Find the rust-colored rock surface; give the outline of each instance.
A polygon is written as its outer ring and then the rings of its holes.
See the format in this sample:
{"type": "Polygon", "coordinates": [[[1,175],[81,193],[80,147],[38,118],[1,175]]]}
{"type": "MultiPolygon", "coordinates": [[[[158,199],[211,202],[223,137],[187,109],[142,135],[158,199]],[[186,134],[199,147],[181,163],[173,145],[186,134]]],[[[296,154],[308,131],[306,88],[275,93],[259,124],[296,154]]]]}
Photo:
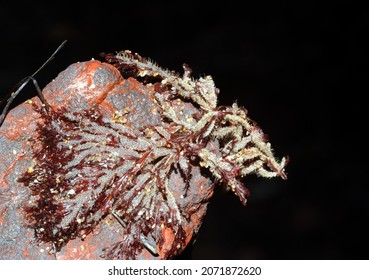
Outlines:
{"type": "MultiPolygon", "coordinates": [[[[32,166],[32,152],[34,143],[30,140],[38,137],[37,126],[41,115],[34,110],[34,105],[41,106],[40,100],[36,97],[10,111],[0,131],[0,239],[0,259],[100,259],[104,254],[103,250],[122,240],[125,229],[111,215],[107,215],[86,238],[76,238],[68,242],[58,253],[48,242],[38,242],[35,238],[34,229],[29,227],[24,209],[29,202],[30,190],[16,180],[32,166]]],[[[108,116],[113,116],[115,112],[129,107],[130,113],[125,115],[125,125],[139,127],[158,124],[161,116],[153,114],[152,87],[147,87],[133,79],[124,80],[116,68],[111,65],[95,60],[73,64],[64,71],[52,82],[44,88],[43,94],[53,110],[57,111],[65,107],[71,112],[90,109],[99,105],[99,110],[108,116]]],[[[185,229],[186,233],[185,246],[191,241],[192,236],[198,229],[206,210],[206,204],[200,207],[195,204],[204,201],[212,193],[211,182],[199,173],[194,174],[193,180],[201,191],[199,200],[193,202],[198,211],[191,217],[190,221],[185,229]]],[[[141,259],[161,258],[165,257],[164,251],[170,249],[174,234],[170,228],[163,227],[164,242],[162,252],[155,256],[144,248],[136,258],[141,259]]],[[[171,183],[179,185],[183,183],[179,175],[174,174],[171,183]]],[[[182,196],[180,192],[174,193],[178,197],[182,196]]]]}

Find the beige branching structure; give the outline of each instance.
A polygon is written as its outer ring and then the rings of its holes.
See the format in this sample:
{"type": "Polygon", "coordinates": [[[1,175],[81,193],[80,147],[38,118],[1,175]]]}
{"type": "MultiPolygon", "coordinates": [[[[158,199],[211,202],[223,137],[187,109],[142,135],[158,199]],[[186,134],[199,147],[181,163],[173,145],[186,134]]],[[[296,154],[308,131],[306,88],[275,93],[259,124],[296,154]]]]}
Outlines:
{"type": "Polygon", "coordinates": [[[289,159],[285,157],[279,161],[275,158],[270,144],[266,139],[261,129],[248,118],[246,109],[240,107],[235,103],[230,107],[217,107],[217,98],[219,91],[215,86],[213,79],[209,76],[195,80],[190,77],[191,69],[184,64],[184,73],[182,77],[175,73],[162,69],[152,62],[128,51],[119,52],[115,57],[107,56],[116,66],[124,71],[136,71],[138,77],[160,79],[162,85],[166,85],[170,94],[157,93],[155,97],[162,110],[163,114],[170,120],[172,126],[177,124],[177,130],[186,131],[187,139],[193,151],[198,151],[197,155],[201,158],[200,165],[208,169],[218,181],[227,185],[240,197],[241,201],[245,204],[247,191],[240,180],[244,176],[254,173],[262,177],[270,178],[279,176],[286,180],[285,167],[289,159]],[[167,96],[175,96],[184,101],[189,100],[201,111],[201,117],[195,120],[194,118],[187,119],[180,116],[173,105],[172,99],[167,96]],[[195,139],[210,139],[215,140],[220,144],[217,153],[211,151],[206,147],[201,147],[195,139]]]}

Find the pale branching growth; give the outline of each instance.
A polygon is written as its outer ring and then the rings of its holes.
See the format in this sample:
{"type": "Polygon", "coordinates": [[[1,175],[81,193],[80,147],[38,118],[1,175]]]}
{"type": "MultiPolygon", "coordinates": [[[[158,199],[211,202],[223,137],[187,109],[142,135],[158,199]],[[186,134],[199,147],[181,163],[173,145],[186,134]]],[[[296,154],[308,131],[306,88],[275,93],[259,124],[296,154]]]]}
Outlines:
{"type": "MultiPolygon", "coordinates": [[[[242,182],[245,175],[254,174],[268,178],[279,176],[286,179],[284,168],[288,159],[279,160],[275,158],[270,144],[259,127],[247,117],[247,111],[235,103],[231,107],[217,106],[218,91],[210,75],[196,80],[190,77],[191,69],[185,64],[183,75],[162,69],[154,63],[128,51],[117,53],[104,55],[115,78],[119,75],[119,83],[111,85],[104,101],[109,104],[113,110],[102,110],[100,102],[88,109],[71,109],[67,106],[54,110],[46,111],[45,107],[34,105],[40,117],[37,128],[32,157],[33,164],[19,180],[31,190],[31,198],[26,210],[28,223],[35,231],[36,238],[43,242],[50,242],[57,252],[71,240],[77,238],[86,238],[103,219],[110,215],[115,218],[124,229],[121,241],[114,244],[105,251],[105,258],[136,259],[143,251],[159,258],[171,258],[181,253],[198,229],[206,210],[207,203],[213,192],[215,182],[234,192],[245,205],[247,201],[248,191],[242,182]]],[[[63,81],[63,85],[74,81],[63,81]]],[[[105,82],[98,78],[99,83],[105,82]]]]}
{"type": "Polygon", "coordinates": [[[121,65],[125,64],[127,66],[138,70],[137,74],[141,77],[162,77],[161,83],[168,84],[172,87],[172,90],[183,97],[192,99],[196,103],[201,106],[202,109],[206,111],[210,111],[215,109],[217,104],[217,96],[219,92],[210,76],[206,76],[205,78],[200,78],[197,82],[190,77],[191,70],[185,63],[183,66],[184,70],[184,74],[182,78],[178,78],[174,72],[165,70],[161,68],[151,61],[140,56],[136,53],[134,54],[130,51],[126,50],[118,53],[115,58],[120,61],[121,65]]]}
{"type": "MultiPolygon", "coordinates": [[[[190,77],[191,69],[185,64],[183,77],[176,73],[167,71],[162,69],[152,62],[128,51],[123,51],[114,56],[108,55],[107,60],[123,72],[136,73],[137,77],[145,78],[148,82],[157,78],[164,87],[155,95],[157,102],[161,107],[162,114],[168,118],[172,125],[176,125],[187,132],[177,136],[188,142],[188,147],[179,147],[182,151],[195,153],[200,159],[200,165],[208,169],[217,181],[230,187],[240,198],[242,202],[246,203],[245,195],[247,192],[240,179],[251,173],[268,178],[279,176],[286,179],[284,168],[287,163],[286,157],[279,161],[275,158],[270,144],[266,139],[261,129],[248,118],[246,109],[240,107],[235,103],[230,107],[217,107],[217,96],[219,91],[215,86],[212,78],[208,76],[195,80],[190,77]],[[195,121],[190,123],[178,113],[178,109],[173,104],[173,98],[178,98],[191,101],[193,105],[199,108],[199,118],[190,117],[195,121]],[[218,142],[218,149],[211,151],[207,148],[211,142],[218,142]]],[[[172,134],[172,139],[176,137],[172,134]]]]}

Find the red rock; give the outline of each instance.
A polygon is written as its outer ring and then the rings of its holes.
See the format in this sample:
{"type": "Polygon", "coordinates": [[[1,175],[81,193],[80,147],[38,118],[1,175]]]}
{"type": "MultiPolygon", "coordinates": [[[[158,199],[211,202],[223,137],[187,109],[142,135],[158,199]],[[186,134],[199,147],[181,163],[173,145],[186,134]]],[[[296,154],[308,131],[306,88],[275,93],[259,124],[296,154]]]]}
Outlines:
{"type": "MultiPolygon", "coordinates": [[[[32,143],[27,140],[37,137],[36,129],[40,116],[33,108],[33,104],[41,105],[38,98],[34,97],[29,101],[13,109],[7,116],[0,130],[0,177],[0,259],[101,259],[104,249],[121,240],[123,235],[123,227],[110,215],[106,216],[93,231],[83,241],[79,238],[70,241],[57,253],[48,253],[52,248],[51,244],[38,244],[34,236],[34,230],[28,227],[23,208],[28,202],[30,190],[17,181],[18,177],[25,173],[31,164],[32,143]]],[[[70,112],[91,108],[98,105],[100,110],[105,114],[113,114],[119,105],[129,106],[131,111],[126,124],[128,126],[140,126],[161,121],[150,112],[143,110],[152,109],[150,105],[153,101],[146,101],[152,97],[153,88],[142,84],[134,79],[124,80],[117,69],[109,64],[93,60],[87,62],[72,64],[41,91],[54,111],[67,107],[70,112]],[[137,103],[139,99],[142,103],[137,103]]],[[[187,234],[185,245],[189,243],[193,234],[197,231],[200,226],[202,218],[205,213],[206,205],[203,205],[192,217],[190,222],[185,230],[187,234]]],[[[165,251],[171,249],[173,238],[173,234],[171,228],[163,227],[164,240],[163,251],[159,253],[158,258],[166,258],[165,251]]],[[[144,249],[137,258],[142,259],[157,258],[144,249]]],[[[199,185],[210,183],[200,178],[199,185]]],[[[172,180],[177,180],[177,184],[183,184],[180,177],[172,180]]],[[[177,198],[181,193],[177,193],[177,198]]],[[[209,192],[204,195],[209,196],[209,192]]]]}

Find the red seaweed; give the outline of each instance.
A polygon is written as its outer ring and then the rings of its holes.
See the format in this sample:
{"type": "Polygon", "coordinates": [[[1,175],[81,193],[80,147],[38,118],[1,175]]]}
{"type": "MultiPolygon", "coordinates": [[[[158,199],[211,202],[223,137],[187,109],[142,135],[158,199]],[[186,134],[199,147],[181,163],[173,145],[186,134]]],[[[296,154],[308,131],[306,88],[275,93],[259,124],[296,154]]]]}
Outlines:
{"type": "Polygon", "coordinates": [[[33,163],[18,180],[31,190],[30,202],[25,208],[28,226],[34,229],[36,239],[40,242],[50,242],[57,253],[71,240],[77,238],[84,239],[107,215],[112,215],[125,228],[122,240],[105,249],[104,257],[108,259],[136,259],[143,249],[162,259],[169,259],[181,253],[198,230],[206,210],[206,205],[213,192],[215,184],[223,185],[235,193],[245,206],[249,192],[242,182],[244,176],[252,173],[269,178],[279,176],[286,178],[284,170],[287,161],[284,157],[280,162],[275,159],[270,145],[259,127],[248,117],[245,109],[234,104],[230,107],[222,106],[217,107],[217,99],[219,92],[210,76],[196,80],[191,77],[191,69],[184,64],[184,75],[164,70],[152,62],[128,51],[115,54],[104,54],[106,61],[118,69],[127,85],[138,84],[145,91],[126,90],[124,86],[115,88],[115,94],[101,93],[115,108],[115,112],[107,113],[102,98],[94,107],[72,110],[68,107],[54,108],[46,111],[44,106],[34,105],[34,109],[40,116],[37,127],[37,137],[31,140],[34,146],[32,157],[33,163]]]}

